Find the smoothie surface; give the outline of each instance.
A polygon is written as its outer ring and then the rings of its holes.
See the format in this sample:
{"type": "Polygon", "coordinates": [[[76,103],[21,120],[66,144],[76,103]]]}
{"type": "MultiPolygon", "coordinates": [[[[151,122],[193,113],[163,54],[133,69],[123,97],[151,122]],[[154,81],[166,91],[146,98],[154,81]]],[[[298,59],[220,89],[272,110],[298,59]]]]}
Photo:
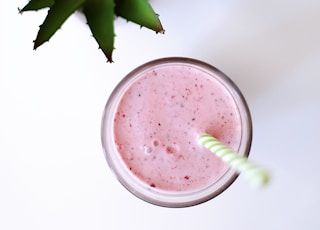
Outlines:
{"type": "Polygon", "coordinates": [[[117,149],[129,170],[140,179],[152,187],[163,190],[174,191],[187,191],[204,187],[218,180],[229,167],[213,154],[198,143],[199,134],[206,132],[214,136],[235,150],[239,147],[241,139],[241,123],[238,110],[233,99],[222,83],[214,78],[204,70],[186,65],[177,66],[173,65],[164,65],[142,73],[138,79],[134,81],[124,93],[118,105],[114,120],[114,137],[117,149]]]}

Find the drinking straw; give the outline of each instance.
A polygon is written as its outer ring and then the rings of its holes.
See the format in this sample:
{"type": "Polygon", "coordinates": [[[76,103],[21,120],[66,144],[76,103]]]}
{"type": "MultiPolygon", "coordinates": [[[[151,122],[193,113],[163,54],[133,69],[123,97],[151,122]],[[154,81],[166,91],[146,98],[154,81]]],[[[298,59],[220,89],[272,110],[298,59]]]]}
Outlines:
{"type": "Polygon", "coordinates": [[[208,149],[216,155],[221,159],[226,162],[232,167],[240,173],[244,175],[252,182],[253,186],[257,187],[261,187],[265,185],[269,182],[269,174],[268,172],[252,162],[248,160],[248,158],[238,153],[222,143],[214,137],[206,133],[199,136],[199,141],[202,145],[208,149]]]}

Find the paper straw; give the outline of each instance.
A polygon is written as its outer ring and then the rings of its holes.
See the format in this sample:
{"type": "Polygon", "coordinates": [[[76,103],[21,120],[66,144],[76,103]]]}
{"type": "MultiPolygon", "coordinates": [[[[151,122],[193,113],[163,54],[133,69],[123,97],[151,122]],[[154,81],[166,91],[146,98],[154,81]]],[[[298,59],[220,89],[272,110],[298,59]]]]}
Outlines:
{"type": "Polygon", "coordinates": [[[208,149],[224,161],[228,163],[232,167],[240,173],[246,176],[251,181],[253,185],[257,187],[261,187],[265,185],[269,182],[269,173],[265,170],[250,161],[249,161],[247,157],[241,155],[219,141],[215,138],[209,134],[206,133],[199,136],[199,141],[202,145],[208,149]]]}

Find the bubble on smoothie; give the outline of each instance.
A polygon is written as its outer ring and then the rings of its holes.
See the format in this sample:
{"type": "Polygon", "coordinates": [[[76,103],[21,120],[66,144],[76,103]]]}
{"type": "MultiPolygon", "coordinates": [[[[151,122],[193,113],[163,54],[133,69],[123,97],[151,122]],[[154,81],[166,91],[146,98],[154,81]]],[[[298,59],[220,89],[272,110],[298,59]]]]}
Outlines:
{"type": "Polygon", "coordinates": [[[153,151],[153,148],[151,146],[145,145],[144,144],[143,150],[144,148],[144,152],[146,155],[150,155],[153,151]]]}

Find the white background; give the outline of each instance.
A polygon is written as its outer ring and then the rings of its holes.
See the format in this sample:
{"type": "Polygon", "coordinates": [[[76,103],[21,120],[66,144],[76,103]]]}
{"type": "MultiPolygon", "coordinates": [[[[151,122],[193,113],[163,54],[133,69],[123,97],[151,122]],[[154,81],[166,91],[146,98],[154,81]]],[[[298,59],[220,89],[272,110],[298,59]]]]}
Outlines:
{"type": "Polygon", "coordinates": [[[0,229],[54,230],[59,229],[150,229],[161,230],[168,229],[201,230],[224,229],[320,229],[320,154],[319,150],[320,104],[320,0],[274,0],[265,1],[243,0],[228,0],[224,1],[208,0],[155,0],[150,3],[158,14],[167,33],[162,35],[120,19],[116,19],[116,39],[113,65],[107,63],[81,16],[73,14],[48,43],[33,51],[33,41],[47,11],[29,12],[19,15],[17,8],[25,5],[27,0],[6,0],[1,5],[0,68],[0,229]],[[111,173],[103,156],[100,140],[100,121],[105,103],[112,90],[122,77],[137,66],[153,59],[168,56],[187,56],[205,61],[219,68],[233,79],[246,97],[252,113],[254,129],[251,159],[267,167],[272,173],[272,180],[268,187],[260,190],[253,190],[242,176],[226,191],[216,198],[202,205],[181,209],[171,209],[154,206],[139,200],[124,189],[111,173]]]}

